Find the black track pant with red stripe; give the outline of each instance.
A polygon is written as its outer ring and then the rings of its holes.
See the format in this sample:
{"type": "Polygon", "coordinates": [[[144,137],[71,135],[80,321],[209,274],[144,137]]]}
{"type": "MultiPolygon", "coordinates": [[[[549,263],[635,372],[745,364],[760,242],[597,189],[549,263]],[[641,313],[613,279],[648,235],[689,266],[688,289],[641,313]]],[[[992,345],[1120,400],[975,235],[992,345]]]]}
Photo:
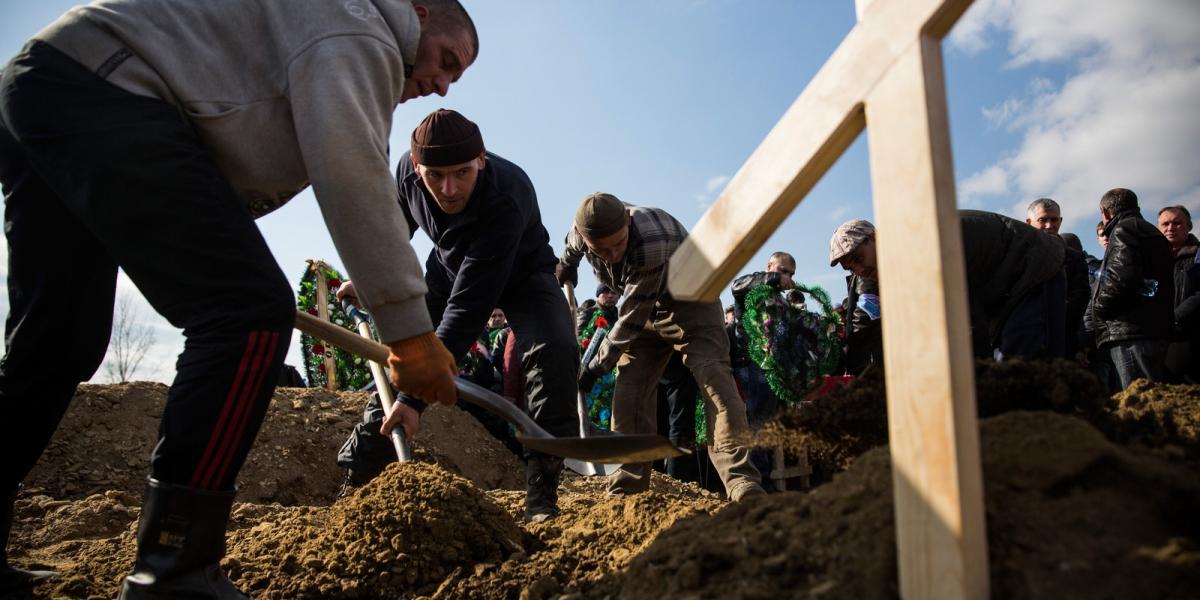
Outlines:
{"type": "MultiPolygon", "coordinates": [[[[268,249],[249,212],[177,110],[166,103],[121,91],[44,43],[33,42],[6,67],[0,83],[0,182],[5,198],[5,230],[9,248],[6,350],[0,366],[0,491],[11,491],[29,473],[61,422],[78,383],[90,379],[101,363],[109,341],[118,266],[122,268],[156,310],[185,333],[185,344],[162,416],[158,442],[151,457],[150,474],[160,481],[203,489],[230,490],[257,434],[289,343],[295,305],[289,284],[268,249]]],[[[62,424],[82,444],[79,427],[68,421],[62,424]]]]}

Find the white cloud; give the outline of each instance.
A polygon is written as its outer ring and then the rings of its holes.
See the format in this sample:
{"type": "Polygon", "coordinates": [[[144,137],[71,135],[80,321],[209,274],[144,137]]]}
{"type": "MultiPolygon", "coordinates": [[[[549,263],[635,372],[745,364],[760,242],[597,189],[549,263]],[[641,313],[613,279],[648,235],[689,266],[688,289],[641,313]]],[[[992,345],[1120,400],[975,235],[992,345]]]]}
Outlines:
{"type": "Polygon", "coordinates": [[[981,206],[980,197],[999,195],[1008,193],[1008,175],[1004,168],[997,166],[992,166],[969,177],[958,184],[958,202],[961,206],[976,208],[981,206]]]}
{"type": "Polygon", "coordinates": [[[1200,3],[1188,0],[1168,0],[1097,4],[1084,0],[1066,0],[1055,2],[985,0],[964,17],[967,27],[951,37],[951,43],[968,52],[987,46],[990,31],[1007,32],[1012,68],[1034,63],[1066,63],[1070,73],[1057,89],[1048,79],[1034,79],[1023,94],[982,112],[987,118],[1023,134],[1021,144],[1008,155],[960,181],[960,197],[971,202],[991,195],[1011,204],[1014,214],[1021,214],[1031,198],[1051,196],[1063,206],[1065,223],[1094,220],[1102,192],[1114,187],[1127,187],[1138,193],[1147,214],[1166,204],[1196,202],[1200,195],[1200,173],[1195,166],[1200,149],[1200,55],[1200,3]]]}
{"type": "Polygon", "coordinates": [[[705,185],[706,192],[711,194],[720,190],[731,180],[731,177],[726,175],[720,175],[709,178],[705,185]]]}
{"type": "Polygon", "coordinates": [[[841,206],[837,208],[830,212],[830,220],[836,222],[841,222],[843,217],[849,212],[850,208],[847,206],[841,206]]]}
{"type": "Polygon", "coordinates": [[[959,21],[952,30],[949,36],[951,47],[962,51],[968,54],[973,54],[985,49],[990,45],[988,37],[991,30],[1003,27],[1012,8],[1013,0],[976,0],[959,21]]]}
{"type": "Polygon", "coordinates": [[[988,122],[995,127],[999,127],[1004,126],[1012,122],[1022,111],[1024,103],[1020,98],[1013,97],[1007,99],[1003,102],[992,107],[985,107],[981,109],[983,115],[988,122]]]}
{"type": "Polygon", "coordinates": [[[697,206],[701,212],[706,211],[711,205],[715,199],[717,194],[724,189],[725,185],[731,180],[731,176],[725,175],[711,176],[705,183],[704,191],[695,195],[697,206]]]}

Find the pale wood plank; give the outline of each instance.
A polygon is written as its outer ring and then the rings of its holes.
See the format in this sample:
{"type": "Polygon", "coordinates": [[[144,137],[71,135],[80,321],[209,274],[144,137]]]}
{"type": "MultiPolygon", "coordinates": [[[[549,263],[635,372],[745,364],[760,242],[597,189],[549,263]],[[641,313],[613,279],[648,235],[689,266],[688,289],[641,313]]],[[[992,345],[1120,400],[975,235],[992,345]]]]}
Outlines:
{"type": "Polygon", "coordinates": [[[901,590],[904,598],[985,598],[988,593],[987,551],[966,288],[939,41],[925,35],[902,55],[872,92],[866,104],[881,293],[886,302],[883,330],[890,441],[895,489],[898,555],[901,590]]]}
{"type": "MultiPolygon", "coordinates": [[[[324,274],[324,269],[329,267],[322,261],[312,262],[310,267],[316,271],[316,275],[318,314],[319,318],[330,323],[330,318],[328,306],[328,296],[327,281],[324,274]]],[[[336,362],[333,356],[332,345],[323,340],[326,351],[324,358],[327,379],[326,388],[332,390],[337,390],[337,379],[336,362]]]]}
{"type": "Polygon", "coordinates": [[[864,128],[862,101],[918,33],[934,24],[941,34],[970,4],[972,0],[914,0],[892,1],[875,0],[867,10],[869,18],[856,25],[794,103],[733,178],[711,208],[692,229],[691,235],[672,257],[669,274],[669,287],[675,299],[713,301],[864,128]]]}

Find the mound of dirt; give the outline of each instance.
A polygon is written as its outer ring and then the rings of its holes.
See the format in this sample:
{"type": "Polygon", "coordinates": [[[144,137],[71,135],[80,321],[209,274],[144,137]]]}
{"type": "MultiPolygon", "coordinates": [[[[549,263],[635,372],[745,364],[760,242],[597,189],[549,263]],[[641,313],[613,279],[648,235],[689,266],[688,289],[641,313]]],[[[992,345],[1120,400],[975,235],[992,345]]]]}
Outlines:
{"type": "MultiPolygon", "coordinates": [[[[766,435],[779,444],[807,447],[819,474],[834,481],[805,494],[785,493],[731,505],[697,488],[655,474],[650,493],[629,497],[606,496],[603,479],[566,476],[560,490],[561,516],[541,524],[522,524],[522,465],[468,413],[438,406],[426,411],[415,448],[421,463],[391,466],[381,477],[338,502],[332,500],[342,477],[333,457],[361,413],[367,396],[291,388],[277,392],[255,449],[238,479],[243,483],[228,531],[229,552],[222,565],[239,586],[255,598],[610,598],[895,597],[897,592],[891,482],[883,385],[876,374],[783,416],[766,435]]],[[[981,421],[992,588],[994,597],[1200,597],[1200,446],[1197,442],[1200,388],[1139,383],[1111,401],[1073,364],[979,364],[979,411],[998,415],[981,421]]],[[[9,555],[18,566],[59,570],[63,577],[18,598],[111,598],[134,561],[136,523],[145,470],[166,392],[164,385],[137,383],[117,386],[83,386],[51,448],[18,498],[9,555]]]]}
{"type": "MultiPolygon", "coordinates": [[[[1193,471],[1153,457],[1136,456],[1106,440],[1100,432],[1080,419],[1053,414],[1015,412],[981,421],[981,431],[992,592],[997,598],[1194,598],[1200,594],[1200,488],[1193,471]]],[[[869,451],[831,483],[805,495],[779,494],[736,505],[715,515],[685,521],[665,532],[623,572],[608,578],[589,590],[585,597],[665,597],[720,598],[813,597],[894,598],[898,595],[890,465],[886,448],[869,451]]]]}
{"type": "Polygon", "coordinates": [[[367,485],[335,503],[329,510],[291,516],[278,521],[265,521],[233,535],[225,565],[230,576],[246,594],[263,599],[393,597],[401,592],[432,593],[448,574],[458,568],[472,569],[479,563],[499,563],[515,552],[523,552],[522,532],[510,516],[467,480],[432,465],[417,463],[394,464],[367,485]]]}
{"type": "MultiPolygon", "coordinates": [[[[111,491],[142,495],[151,451],[155,443],[168,387],[159,383],[137,382],[123,384],[81,385],[53,440],[25,482],[26,491],[59,499],[81,499],[111,491]]],[[[358,392],[333,392],[318,388],[278,388],[254,446],[239,474],[239,501],[291,505],[330,504],[341,484],[345,473],[335,463],[337,451],[361,416],[369,395],[358,392]]],[[[436,406],[426,411],[414,447],[418,459],[435,462],[452,472],[463,475],[483,489],[523,489],[523,467],[520,461],[484,430],[473,417],[455,407],[436,406]]]]}
{"type": "MultiPolygon", "coordinates": [[[[846,469],[852,461],[870,449],[888,443],[886,394],[882,370],[873,370],[852,383],[785,412],[765,427],[753,440],[754,445],[769,447],[781,446],[792,453],[806,450],[813,470],[812,480],[817,484],[829,481],[833,475],[846,469]]],[[[1104,431],[1137,429],[1136,426],[1117,427],[1111,424],[1114,417],[1110,401],[1094,375],[1072,360],[1036,361],[1011,360],[998,363],[991,361],[977,361],[975,370],[977,411],[981,418],[1013,411],[1046,410],[1079,416],[1095,424],[1104,431]]],[[[1200,402],[1200,386],[1175,386],[1180,389],[1166,394],[1179,399],[1168,402],[1151,402],[1160,418],[1187,403],[1186,396],[1194,399],[1191,410],[1200,402]]],[[[1155,389],[1167,389],[1162,385],[1146,384],[1155,389]]]]}
{"type": "Polygon", "coordinates": [[[1196,386],[1155,384],[1146,380],[1137,380],[1125,390],[1113,396],[1115,404],[1114,419],[1109,436],[1126,443],[1138,443],[1157,448],[1161,447],[1172,448],[1193,454],[1200,453],[1200,389],[1196,386]]]}
{"type": "MultiPolygon", "coordinates": [[[[688,484],[653,473],[650,492],[633,496],[606,496],[604,478],[571,477],[562,483],[559,494],[560,515],[552,521],[523,525],[534,540],[528,553],[517,554],[502,563],[478,565],[474,570],[460,568],[450,575],[434,594],[434,598],[520,598],[524,600],[537,600],[578,592],[605,576],[622,569],[664,530],[699,515],[714,514],[726,504],[715,495],[688,484]]],[[[523,492],[498,492],[488,493],[516,519],[520,519],[524,498],[523,492]]]]}
{"type": "MultiPolygon", "coordinates": [[[[717,513],[726,504],[715,495],[654,473],[650,493],[629,497],[605,496],[602,478],[567,477],[560,486],[560,517],[541,524],[519,523],[525,496],[520,492],[500,490],[481,492],[464,480],[431,464],[394,464],[377,479],[327,508],[236,503],[229,528],[229,552],[222,566],[240,588],[255,598],[374,598],[397,597],[546,599],[561,593],[576,593],[625,567],[663,531],[697,516],[717,513]]],[[[18,501],[18,536],[33,534],[27,549],[13,556],[21,566],[58,569],[64,576],[19,598],[110,598],[134,564],[136,510],[120,510],[121,503],[133,498],[113,494],[55,503],[53,528],[36,516],[41,496],[18,501]],[[98,523],[95,515],[114,514],[98,523]]]]}

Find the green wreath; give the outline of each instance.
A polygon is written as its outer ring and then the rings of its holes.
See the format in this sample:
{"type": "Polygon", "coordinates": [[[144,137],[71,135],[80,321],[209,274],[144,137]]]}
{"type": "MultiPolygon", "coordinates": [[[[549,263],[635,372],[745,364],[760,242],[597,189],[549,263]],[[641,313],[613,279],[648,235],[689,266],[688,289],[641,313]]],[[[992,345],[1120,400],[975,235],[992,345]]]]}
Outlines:
{"type": "Polygon", "coordinates": [[[748,356],[763,370],[768,385],[777,398],[788,405],[795,405],[803,398],[808,387],[826,374],[833,374],[841,361],[841,349],[836,333],[841,321],[826,292],[818,286],[797,285],[796,289],[815,299],[823,307],[820,315],[810,312],[801,304],[795,305],[790,302],[772,286],[765,284],[753,287],[745,296],[742,323],[747,339],[748,356]]]}
{"type": "MultiPolygon", "coordinates": [[[[606,430],[611,428],[612,399],[615,393],[616,369],[599,377],[585,398],[589,418],[598,428],[606,430]]],[[[598,307],[593,312],[586,325],[580,332],[577,340],[581,357],[585,354],[597,329],[603,329],[609,331],[614,324],[609,322],[605,316],[603,309],[598,307]]]]}
{"type": "MultiPolygon", "coordinates": [[[[301,333],[300,341],[306,379],[309,387],[326,387],[328,382],[325,363],[325,356],[332,356],[336,367],[336,382],[339,389],[360,390],[374,381],[366,360],[338,348],[325,346],[321,340],[314,338],[306,333],[301,333]]],[[[322,269],[328,287],[327,304],[329,318],[334,324],[358,333],[353,321],[342,309],[335,298],[335,294],[343,279],[340,273],[323,263],[314,262],[307,268],[300,281],[297,306],[300,310],[319,317],[317,302],[317,270],[322,269]]]]}

